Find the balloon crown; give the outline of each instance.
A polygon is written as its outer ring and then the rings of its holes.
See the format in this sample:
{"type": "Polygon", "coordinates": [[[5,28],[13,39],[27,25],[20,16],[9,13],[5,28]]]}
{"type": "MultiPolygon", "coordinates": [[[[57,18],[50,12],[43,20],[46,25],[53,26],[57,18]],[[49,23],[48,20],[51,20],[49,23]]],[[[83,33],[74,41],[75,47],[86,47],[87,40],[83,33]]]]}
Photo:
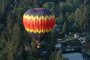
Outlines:
{"type": "Polygon", "coordinates": [[[53,14],[47,9],[45,8],[32,8],[34,9],[30,9],[24,13],[27,15],[31,15],[35,16],[39,15],[37,16],[43,16],[41,15],[46,16],[46,15],[49,16],[53,14]]]}
{"type": "Polygon", "coordinates": [[[43,8],[33,8],[36,10],[41,10],[45,8],[43,8]]]}

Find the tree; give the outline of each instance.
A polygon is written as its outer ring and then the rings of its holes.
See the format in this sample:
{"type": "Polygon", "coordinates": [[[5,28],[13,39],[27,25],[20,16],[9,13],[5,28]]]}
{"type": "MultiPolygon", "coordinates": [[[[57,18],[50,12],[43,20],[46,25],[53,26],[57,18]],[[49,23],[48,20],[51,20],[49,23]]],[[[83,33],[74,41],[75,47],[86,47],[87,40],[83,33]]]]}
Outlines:
{"type": "Polygon", "coordinates": [[[75,17],[73,13],[72,12],[69,16],[68,14],[67,20],[68,18],[68,21],[73,23],[74,21],[75,23],[75,17]]]}
{"type": "Polygon", "coordinates": [[[62,52],[58,51],[57,50],[55,60],[63,60],[62,55],[60,55],[61,53],[62,52]]]}
{"type": "Polygon", "coordinates": [[[52,2],[47,2],[45,3],[44,3],[42,7],[46,8],[52,11],[53,13],[54,11],[54,3],[52,2]]]}
{"type": "Polygon", "coordinates": [[[6,53],[6,57],[7,59],[5,60],[22,60],[26,57],[22,58],[22,52],[18,52],[20,49],[21,45],[20,40],[21,42],[20,37],[20,28],[16,22],[12,30],[13,34],[10,35],[12,36],[8,36],[9,40],[7,42],[4,50],[6,53]],[[10,37],[12,38],[9,38],[10,37]],[[20,55],[21,55],[21,56],[20,57],[20,55]]]}
{"type": "Polygon", "coordinates": [[[84,25],[84,21],[82,11],[78,8],[77,8],[74,14],[75,18],[75,23],[81,32],[81,30],[82,30],[84,25]]]}
{"type": "Polygon", "coordinates": [[[4,13],[5,9],[5,1],[4,0],[0,0],[0,15],[2,15],[4,13]]]}
{"type": "Polygon", "coordinates": [[[6,40],[4,36],[4,32],[2,32],[0,38],[0,60],[4,60],[4,51],[3,51],[5,46],[6,40]]]}
{"type": "Polygon", "coordinates": [[[72,3],[68,3],[60,2],[59,5],[60,8],[58,9],[62,9],[61,10],[64,16],[66,13],[70,13],[69,14],[73,12],[74,11],[74,7],[72,3]]]}
{"type": "Polygon", "coordinates": [[[56,24],[58,25],[62,25],[64,22],[64,20],[62,16],[58,17],[56,19],[56,24]]]}
{"type": "Polygon", "coordinates": [[[82,4],[84,0],[71,0],[71,3],[75,6],[73,7],[77,8],[82,4]]]}

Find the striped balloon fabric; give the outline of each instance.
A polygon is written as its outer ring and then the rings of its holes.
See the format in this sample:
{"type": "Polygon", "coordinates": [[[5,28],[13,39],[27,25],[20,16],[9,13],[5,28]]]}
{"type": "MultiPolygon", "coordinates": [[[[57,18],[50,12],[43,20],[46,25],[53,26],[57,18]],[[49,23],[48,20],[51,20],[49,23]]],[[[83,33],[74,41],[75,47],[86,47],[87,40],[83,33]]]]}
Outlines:
{"type": "Polygon", "coordinates": [[[52,31],[53,27],[54,29],[55,21],[55,17],[48,9],[40,8],[33,8],[35,9],[31,9],[25,12],[25,14],[23,16],[23,24],[26,30],[31,33],[46,33],[52,31]]]}

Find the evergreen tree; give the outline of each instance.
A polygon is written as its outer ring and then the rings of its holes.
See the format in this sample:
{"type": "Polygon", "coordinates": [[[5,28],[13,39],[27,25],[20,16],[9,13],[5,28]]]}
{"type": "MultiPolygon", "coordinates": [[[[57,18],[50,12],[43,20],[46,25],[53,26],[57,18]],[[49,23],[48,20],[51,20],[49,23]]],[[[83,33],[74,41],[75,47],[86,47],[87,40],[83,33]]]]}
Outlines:
{"type": "Polygon", "coordinates": [[[80,31],[83,29],[84,21],[82,11],[78,8],[77,8],[74,14],[75,18],[75,23],[80,31]]]}
{"type": "Polygon", "coordinates": [[[0,38],[0,60],[4,60],[5,56],[4,58],[4,49],[6,41],[5,37],[4,36],[4,32],[2,32],[0,38]]]}
{"type": "Polygon", "coordinates": [[[59,55],[62,53],[59,51],[57,51],[55,58],[55,60],[63,60],[62,55],[59,55]]]}
{"type": "Polygon", "coordinates": [[[43,7],[48,9],[53,12],[54,12],[54,10],[55,6],[53,2],[47,2],[43,4],[43,7]]]}
{"type": "Polygon", "coordinates": [[[7,59],[5,60],[16,60],[14,59],[18,60],[15,58],[18,56],[15,56],[19,54],[19,52],[18,51],[20,47],[20,29],[17,23],[16,23],[13,28],[12,31],[13,32],[10,37],[9,35],[8,38],[9,39],[6,44],[5,50],[4,50],[6,53],[6,57],[7,59]]]}

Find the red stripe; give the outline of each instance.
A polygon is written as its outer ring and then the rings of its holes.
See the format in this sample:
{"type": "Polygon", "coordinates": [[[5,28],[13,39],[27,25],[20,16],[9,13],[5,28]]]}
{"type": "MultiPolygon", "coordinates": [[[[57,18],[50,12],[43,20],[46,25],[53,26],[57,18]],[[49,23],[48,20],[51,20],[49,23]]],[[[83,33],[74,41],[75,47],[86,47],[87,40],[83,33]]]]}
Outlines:
{"type": "Polygon", "coordinates": [[[40,20],[36,19],[34,22],[34,20],[30,20],[23,18],[23,23],[25,27],[26,28],[36,30],[36,29],[41,30],[43,29],[44,30],[52,29],[54,26],[55,22],[53,18],[52,18],[45,20],[40,20]]]}

